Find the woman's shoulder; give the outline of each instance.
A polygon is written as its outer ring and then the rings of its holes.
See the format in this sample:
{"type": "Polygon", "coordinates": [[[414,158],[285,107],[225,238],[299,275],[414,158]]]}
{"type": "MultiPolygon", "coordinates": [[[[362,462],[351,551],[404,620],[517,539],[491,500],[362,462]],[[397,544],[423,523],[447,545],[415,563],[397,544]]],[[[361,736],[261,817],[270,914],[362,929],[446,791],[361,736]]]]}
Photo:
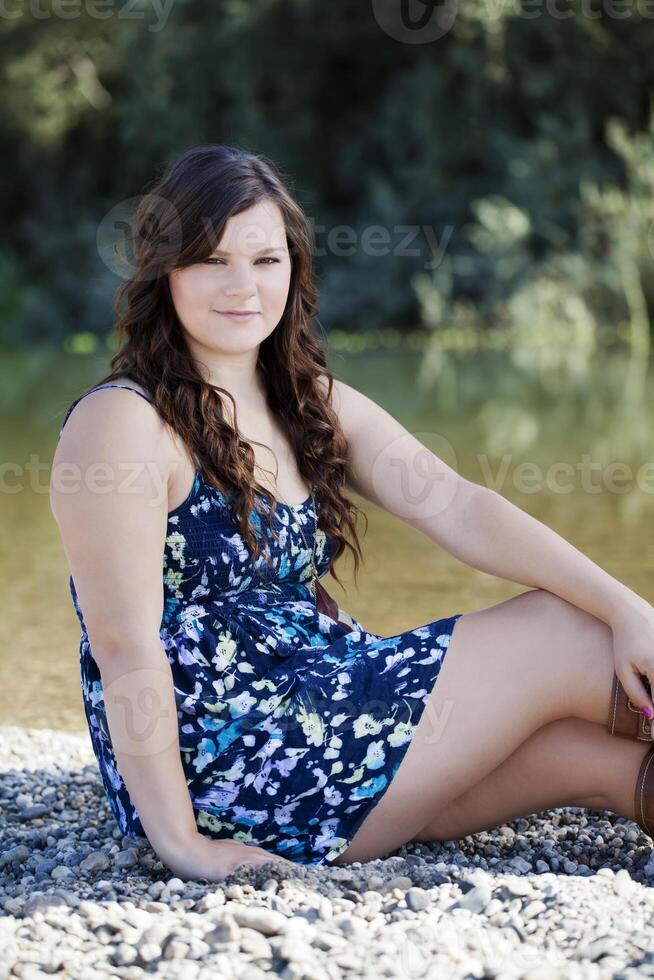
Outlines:
{"type": "MultiPolygon", "coordinates": [[[[166,424],[155,409],[156,416],[159,422],[160,431],[165,445],[168,459],[177,467],[181,467],[183,474],[189,462],[193,463],[192,454],[172,425],[166,424]]],[[[125,386],[137,391],[152,404],[152,395],[146,388],[128,377],[120,377],[112,380],[109,384],[120,386],[125,386]]],[[[134,401],[144,404],[142,399],[134,399],[134,401]]]]}
{"type": "Polygon", "coordinates": [[[108,478],[111,487],[111,475],[120,473],[126,465],[147,461],[147,466],[159,467],[159,472],[167,474],[171,454],[166,440],[162,439],[161,420],[146,401],[132,393],[128,397],[114,389],[99,390],[90,389],[71,403],[61,426],[52,461],[50,489],[51,504],[56,501],[57,512],[63,513],[69,505],[67,480],[72,473],[73,482],[81,480],[81,485],[76,486],[72,501],[77,505],[93,496],[95,481],[108,478]]]}
{"type": "Polygon", "coordinates": [[[136,391],[152,402],[152,397],[150,393],[145,387],[134,381],[130,377],[121,377],[112,379],[110,382],[96,386],[91,390],[105,390],[105,385],[107,389],[111,390],[111,386],[126,387],[136,391]]]}
{"type": "Polygon", "coordinates": [[[152,400],[145,388],[130,379],[122,377],[114,381],[95,384],[87,388],[70,403],[64,414],[59,433],[59,440],[65,435],[70,440],[70,430],[78,430],[84,419],[86,426],[93,428],[104,418],[109,425],[113,420],[119,423],[123,416],[132,417],[136,411],[142,417],[150,418],[152,423],[155,414],[152,410],[152,400]],[[120,389],[132,388],[132,394],[127,398],[119,393],[120,389]]]}

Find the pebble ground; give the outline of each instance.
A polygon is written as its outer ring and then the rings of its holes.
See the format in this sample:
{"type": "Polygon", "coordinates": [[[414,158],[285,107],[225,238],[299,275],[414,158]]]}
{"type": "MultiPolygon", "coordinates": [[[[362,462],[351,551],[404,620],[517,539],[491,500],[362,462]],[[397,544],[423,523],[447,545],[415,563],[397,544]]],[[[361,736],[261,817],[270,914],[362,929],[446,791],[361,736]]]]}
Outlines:
{"type": "Polygon", "coordinates": [[[107,806],[88,734],[0,726],[0,979],[61,977],[137,979],[150,976],[196,980],[256,980],[273,975],[289,980],[389,977],[404,980],[476,978],[539,980],[654,977],[654,857],[651,840],[634,823],[607,812],[563,807],[452,842],[405,846],[386,859],[331,868],[269,866],[232,875],[219,884],[173,878],[145,841],[122,837],[107,806]]]}

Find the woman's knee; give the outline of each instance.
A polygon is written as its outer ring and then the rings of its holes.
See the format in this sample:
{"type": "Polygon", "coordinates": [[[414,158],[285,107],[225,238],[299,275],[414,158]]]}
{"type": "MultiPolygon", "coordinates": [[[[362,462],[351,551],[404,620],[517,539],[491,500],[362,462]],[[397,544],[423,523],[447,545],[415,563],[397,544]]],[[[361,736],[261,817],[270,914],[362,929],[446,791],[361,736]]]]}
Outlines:
{"type": "Polygon", "coordinates": [[[580,656],[586,651],[597,648],[598,644],[607,644],[612,632],[605,622],[546,589],[538,588],[527,591],[495,605],[464,615],[457,625],[459,636],[469,630],[474,639],[493,637],[494,642],[505,644],[513,638],[522,648],[525,653],[549,651],[552,663],[556,662],[557,656],[566,661],[576,654],[580,656]]]}
{"type": "Polygon", "coordinates": [[[543,624],[557,631],[564,630],[575,639],[580,639],[600,633],[610,632],[607,624],[590,613],[554,593],[542,588],[537,588],[519,597],[530,603],[543,624]]]}
{"type": "Polygon", "coordinates": [[[537,588],[531,593],[526,593],[537,620],[539,629],[547,641],[547,654],[551,669],[560,683],[565,714],[597,720],[594,711],[590,706],[598,702],[608,704],[613,667],[612,632],[609,626],[597,617],[549,591],[537,588]]]}
{"type": "Polygon", "coordinates": [[[570,602],[544,588],[536,588],[512,598],[511,602],[516,601],[523,610],[524,615],[534,618],[541,626],[546,623],[551,625],[564,624],[569,627],[581,626],[584,618],[589,615],[570,602]]]}
{"type": "MultiPolygon", "coordinates": [[[[514,679],[523,693],[537,691],[548,708],[539,720],[540,724],[568,715],[586,717],[596,721],[598,703],[609,696],[613,666],[611,630],[603,621],[548,590],[537,588],[522,593],[494,606],[468,614],[462,624],[459,649],[474,647],[499,660],[505,652],[504,665],[508,671],[519,670],[514,679]]],[[[505,675],[499,673],[503,684],[505,675]]]]}

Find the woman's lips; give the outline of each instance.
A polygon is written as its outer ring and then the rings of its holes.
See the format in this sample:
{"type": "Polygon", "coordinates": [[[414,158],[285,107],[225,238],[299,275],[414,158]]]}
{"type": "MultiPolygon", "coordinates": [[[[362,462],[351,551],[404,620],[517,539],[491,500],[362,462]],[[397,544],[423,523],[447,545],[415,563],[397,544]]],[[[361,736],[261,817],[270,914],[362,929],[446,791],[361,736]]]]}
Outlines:
{"type": "Polygon", "coordinates": [[[243,321],[247,321],[260,314],[256,312],[239,313],[237,312],[228,312],[214,311],[220,315],[239,322],[243,321]]]}

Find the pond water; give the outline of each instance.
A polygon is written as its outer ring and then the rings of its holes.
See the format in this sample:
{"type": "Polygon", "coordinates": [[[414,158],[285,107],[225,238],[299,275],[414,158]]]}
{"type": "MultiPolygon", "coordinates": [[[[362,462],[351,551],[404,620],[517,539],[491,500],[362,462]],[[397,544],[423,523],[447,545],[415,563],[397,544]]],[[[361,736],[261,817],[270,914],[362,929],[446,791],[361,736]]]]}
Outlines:
{"type": "MultiPolygon", "coordinates": [[[[381,404],[424,443],[470,480],[494,487],[516,505],[549,526],[650,602],[654,602],[654,443],[651,426],[654,392],[652,370],[616,354],[603,356],[581,377],[539,364],[526,370],[506,357],[486,353],[440,356],[427,374],[419,352],[379,350],[353,355],[331,354],[331,371],[381,404]]],[[[0,662],[0,718],[2,723],[75,730],[85,728],[78,674],[79,630],[68,588],[68,568],[58,529],[50,511],[48,492],[51,460],[66,409],[79,392],[107,372],[106,360],[42,351],[2,358],[4,491],[0,565],[4,640],[0,662]]],[[[322,581],[339,603],[371,630],[387,636],[458,612],[478,610],[521,592],[529,587],[496,578],[459,562],[414,528],[357,496],[353,498],[368,514],[369,528],[362,540],[365,560],[355,589],[350,558],[346,555],[338,567],[346,592],[330,577],[322,581]]]]}

